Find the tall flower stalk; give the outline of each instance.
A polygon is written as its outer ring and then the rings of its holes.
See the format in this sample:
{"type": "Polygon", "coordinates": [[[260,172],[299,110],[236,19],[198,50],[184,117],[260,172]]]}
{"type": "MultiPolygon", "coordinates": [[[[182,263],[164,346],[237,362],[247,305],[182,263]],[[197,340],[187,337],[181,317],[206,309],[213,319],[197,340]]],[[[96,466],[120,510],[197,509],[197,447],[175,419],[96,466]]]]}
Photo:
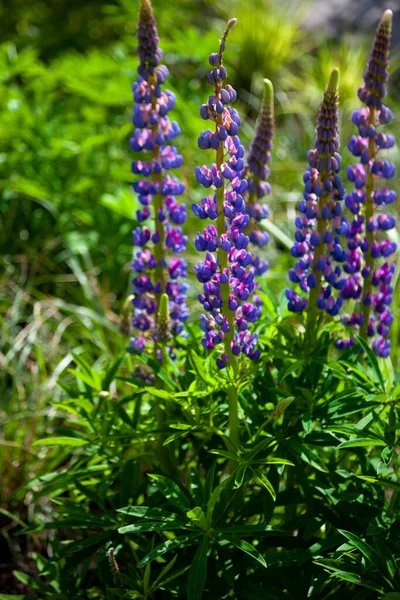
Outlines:
{"type": "MultiPolygon", "coordinates": [[[[261,221],[269,217],[269,209],[267,204],[261,200],[271,192],[271,187],[267,180],[270,174],[269,164],[271,160],[272,141],[274,134],[274,107],[273,100],[274,96],[273,85],[268,79],[264,79],[263,94],[254,137],[247,156],[246,177],[248,183],[246,211],[250,218],[248,229],[251,244],[261,249],[268,244],[269,238],[268,233],[262,230],[259,225],[261,221]]],[[[268,262],[262,260],[254,254],[252,263],[256,276],[261,276],[268,268],[268,262]]]]}
{"type": "Polygon", "coordinates": [[[338,292],[344,284],[340,264],[347,258],[347,253],[342,247],[340,238],[347,230],[346,220],[342,217],[343,207],[344,189],[341,179],[338,174],[341,168],[341,158],[339,154],[338,103],[339,97],[338,88],[339,76],[338,69],[333,69],[318,114],[315,145],[308,153],[309,166],[303,177],[305,183],[303,198],[298,205],[299,215],[296,219],[295,243],[291,250],[292,256],[298,259],[295,267],[289,270],[289,279],[300,287],[300,294],[291,288],[286,290],[289,311],[298,312],[307,311],[305,340],[311,349],[316,338],[318,318],[326,312],[332,316],[337,315],[342,305],[342,299],[338,292]]]}
{"type": "MultiPolygon", "coordinates": [[[[206,79],[214,87],[207,103],[202,105],[200,112],[203,119],[212,121],[215,127],[202,132],[198,142],[201,149],[215,151],[215,161],[211,168],[205,166],[196,168],[196,179],[206,188],[214,188],[213,195],[203,198],[200,203],[192,205],[194,213],[202,219],[209,219],[214,222],[197,235],[195,245],[198,251],[207,253],[206,259],[196,267],[197,278],[203,285],[203,293],[198,296],[206,314],[201,315],[201,327],[204,332],[203,345],[208,350],[219,349],[217,364],[220,369],[227,367],[235,378],[238,368],[237,357],[242,354],[254,360],[260,356],[260,350],[256,348],[257,336],[249,331],[249,323],[255,322],[260,316],[260,301],[257,295],[250,301],[255,288],[254,272],[250,267],[253,257],[247,249],[249,238],[245,232],[250,220],[243,197],[249,185],[244,176],[244,148],[241,144],[238,135],[240,120],[237,111],[228,105],[236,100],[236,91],[229,85],[222,85],[228,74],[223,64],[223,54],[228,33],[237,21],[231,18],[221,39],[219,51],[210,55],[209,60],[211,68],[206,79]]],[[[238,440],[238,408],[237,391],[234,381],[229,389],[230,416],[229,420],[231,439],[236,444],[238,440]]]]}
{"type": "MultiPolygon", "coordinates": [[[[392,117],[391,112],[382,102],[387,93],[385,85],[388,79],[389,54],[392,25],[392,11],[386,10],[378,26],[373,46],[363,78],[365,83],[358,91],[358,97],[366,106],[353,112],[352,121],[358,128],[358,135],[351,138],[349,148],[353,155],[359,158],[360,162],[347,170],[348,179],[357,188],[346,197],[346,204],[354,217],[347,233],[349,256],[344,268],[349,275],[342,293],[343,299],[357,301],[356,310],[344,318],[345,323],[359,330],[360,336],[367,340],[372,338],[371,347],[378,356],[387,357],[390,352],[389,328],[393,320],[393,316],[389,307],[392,299],[393,288],[391,283],[396,265],[385,260],[396,251],[396,244],[385,238],[384,232],[393,228],[396,223],[395,217],[384,211],[387,205],[393,203],[396,198],[396,193],[386,187],[385,180],[392,178],[395,172],[395,166],[391,163],[379,158],[379,153],[394,146],[394,136],[380,131],[381,126],[389,123],[392,117]],[[379,186],[379,181],[383,181],[383,187],[379,186]]],[[[350,347],[354,342],[354,337],[338,341],[337,346],[341,348],[350,347]]]]}
{"type": "Polygon", "coordinates": [[[134,104],[133,122],[135,129],[129,144],[133,151],[147,155],[144,159],[134,160],[132,164],[133,173],[140,177],[132,184],[142,207],[137,213],[137,219],[140,224],[133,232],[133,244],[139,248],[131,265],[135,274],[133,281],[134,293],[133,302],[134,310],[132,324],[137,333],[131,340],[130,351],[142,351],[149,347],[153,350],[157,359],[162,361],[164,347],[173,352],[173,336],[181,331],[188,315],[185,294],[187,286],[178,280],[187,276],[187,268],[185,260],[172,255],[180,254],[185,250],[187,237],[183,235],[180,225],[185,222],[186,212],[184,204],[179,205],[174,197],[184,193],[184,185],[169,175],[168,170],[181,167],[182,159],[175,147],[168,144],[180,133],[179,126],[168,119],[168,112],[175,106],[175,98],[171,91],[161,89],[168,75],[167,67],[160,64],[163,57],[150,0],[140,0],[139,18],[137,31],[139,63],[137,81],[133,84],[134,104]],[[168,295],[170,322],[167,329],[160,322],[160,305],[163,294],[168,295]]]}

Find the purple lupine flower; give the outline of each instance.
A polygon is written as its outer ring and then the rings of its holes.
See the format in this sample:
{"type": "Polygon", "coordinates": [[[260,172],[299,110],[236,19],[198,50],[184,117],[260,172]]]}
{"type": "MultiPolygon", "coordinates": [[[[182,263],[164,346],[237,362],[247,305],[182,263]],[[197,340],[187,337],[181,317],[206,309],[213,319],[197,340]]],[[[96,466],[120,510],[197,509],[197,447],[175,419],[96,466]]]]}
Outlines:
{"type": "Polygon", "coordinates": [[[296,217],[296,225],[295,242],[291,251],[292,256],[297,259],[296,266],[289,271],[289,280],[300,288],[300,293],[291,289],[286,290],[289,311],[301,312],[308,307],[308,318],[309,328],[313,328],[318,311],[324,311],[333,316],[338,314],[343,300],[337,292],[344,284],[340,265],[347,257],[347,252],[342,248],[341,237],[346,231],[348,225],[342,215],[343,209],[342,202],[345,192],[343,184],[338,174],[341,167],[341,158],[339,154],[338,113],[338,70],[334,68],[320,106],[317,123],[315,147],[307,153],[309,166],[303,177],[304,185],[303,199],[299,202],[298,209],[300,215],[296,217]]]}
{"type": "MultiPolygon", "coordinates": [[[[267,245],[269,240],[268,233],[262,230],[259,225],[260,221],[269,217],[269,209],[267,204],[262,202],[263,198],[270,193],[271,187],[267,181],[270,171],[268,164],[271,160],[272,141],[274,133],[274,121],[273,88],[272,84],[268,79],[264,79],[264,91],[254,138],[251,144],[247,159],[246,172],[246,178],[248,182],[248,200],[246,208],[246,212],[251,218],[248,229],[249,237],[252,244],[261,248],[267,245]]],[[[268,268],[268,263],[253,255],[252,266],[257,276],[261,276],[268,268]]]]}
{"type": "Polygon", "coordinates": [[[214,188],[213,193],[192,206],[194,213],[202,219],[210,219],[213,223],[197,234],[195,245],[198,251],[206,253],[206,257],[196,268],[197,279],[203,284],[203,293],[199,294],[199,300],[206,312],[201,317],[201,328],[205,335],[202,341],[203,347],[210,350],[223,344],[223,350],[217,360],[218,367],[222,368],[235,361],[235,357],[242,354],[254,360],[260,356],[260,350],[256,348],[257,335],[249,332],[248,327],[258,319],[261,313],[261,300],[254,292],[255,288],[254,271],[249,267],[253,257],[247,249],[249,238],[246,233],[250,218],[246,211],[244,196],[249,185],[244,176],[244,149],[238,137],[240,119],[237,111],[228,105],[236,100],[236,91],[229,85],[222,86],[228,72],[221,62],[228,33],[237,20],[232,19],[228,23],[220,44],[219,52],[210,54],[209,60],[211,67],[207,77],[214,90],[208,101],[200,110],[201,117],[212,122],[214,127],[201,133],[198,142],[200,149],[216,151],[216,162],[209,168],[205,166],[196,168],[196,179],[207,189],[214,188]]]}
{"type": "MultiPolygon", "coordinates": [[[[361,161],[354,166],[349,166],[347,170],[348,179],[356,188],[346,197],[345,202],[353,217],[347,232],[348,257],[344,265],[344,271],[349,275],[340,294],[344,300],[350,299],[357,302],[355,312],[344,317],[344,323],[359,331],[360,335],[365,338],[372,338],[371,347],[378,356],[387,357],[390,351],[389,329],[393,319],[389,306],[392,298],[393,288],[391,284],[395,268],[394,264],[384,260],[396,251],[396,244],[385,238],[385,232],[393,228],[397,220],[386,211],[386,205],[392,204],[396,197],[396,193],[385,186],[377,188],[378,181],[393,178],[395,168],[393,164],[377,157],[380,151],[394,146],[394,137],[378,129],[391,121],[391,111],[382,102],[387,93],[385,85],[388,79],[389,54],[392,24],[392,12],[389,10],[384,13],[378,26],[375,40],[363,79],[365,84],[358,89],[358,96],[366,106],[353,112],[352,120],[358,129],[358,135],[352,137],[348,145],[349,150],[361,161]]],[[[340,348],[350,348],[354,343],[354,337],[347,340],[340,340],[335,344],[340,348]]]]}
{"type": "Polygon", "coordinates": [[[169,120],[167,113],[174,107],[175,98],[172,92],[161,88],[168,74],[167,68],[160,64],[163,54],[158,45],[159,41],[156,24],[149,0],[140,0],[139,20],[137,29],[139,64],[137,81],[133,84],[134,106],[133,122],[135,129],[129,145],[133,151],[147,154],[146,159],[132,161],[132,172],[141,177],[133,183],[133,187],[143,208],[137,211],[137,219],[140,224],[133,232],[133,244],[139,248],[132,263],[135,275],[132,282],[134,288],[132,325],[139,332],[131,341],[130,351],[142,352],[149,342],[165,341],[165,335],[160,334],[161,327],[165,334],[166,328],[160,321],[160,303],[164,292],[169,297],[169,322],[168,331],[171,335],[180,333],[188,316],[185,293],[188,286],[178,280],[187,276],[187,266],[182,258],[168,257],[168,249],[175,255],[185,250],[187,238],[183,233],[181,227],[186,217],[185,204],[179,204],[175,198],[184,192],[184,185],[166,172],[181,167],[182,158],[174,147],[169,144],[180,132],[178,124],[169,120]]]}

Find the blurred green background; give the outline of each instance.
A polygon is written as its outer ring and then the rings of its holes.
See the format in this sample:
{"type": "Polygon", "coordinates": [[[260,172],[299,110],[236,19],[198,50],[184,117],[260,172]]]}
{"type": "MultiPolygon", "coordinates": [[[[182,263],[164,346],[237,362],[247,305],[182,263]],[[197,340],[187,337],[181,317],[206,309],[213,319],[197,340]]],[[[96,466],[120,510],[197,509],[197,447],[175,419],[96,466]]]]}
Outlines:
{"type": "MultiPolygon", "coordinates": [[[[127,320],[127,299],[130,289],[131,232],[135,225],[136,201],[131,191],[129,140],[132,108],[131,85],[135,78],[137,0],[4,0],[0,7],[0,240],[1,247],[0,306],[1,331],[0,346],[0,507],[29,504],[23,483],[41,468],[40,453],[30,447],[33,439],[44,434],[58,411],[53,407],[61,392],[56,383],[73,360],[71,350],[84,353],[90,363],[103,363],[128,343],[120,332],[127,320]]],[[[277,297],[286,285],[286,271],[291,262],[286,236],[292,237],[296,203],[301,195],[306,151],[313,144],[315,116],[332,66],[341,68],[342,153],[346,167],[350,160],[346,143],[353,131],[349,114],[359,104],[356,95],[379,16],[375,13],[355,31],[354,12],[348,11],[348,21],[327,16],[325,24],[310,27],[321,3],[262,0],[205,1],[179,0],[173,2],[153,1],[165,58],[171,74],[168,85],[178,96],[173,117],[181,124],[182,134],[175,143],[185,158],[181,176],[187,185],[189,263],[194,264],[193,241],[198,224],[189,207],[201,192],[193,180],[194,166],[211,158],[197,149],[197,137],[203,126],[198,110],[209,93],[205,81],[208,54],[215,49],[226,19],[235,15],[239,20],[230,38],[225,56],[231,82],[240,94],[237,107],[243,117],[242,138],[247,145],[255,127],[262,77],[270,77],[275,87],[276,129],[272,167],[271,221],[278,229],[266,251],[271,265],[265,281],[277,297]]],[[[392,58],[389,105],[396,115],[389,130],[399,137],[399,58],[395,47],[392,58]]],[[[397,288],[394,305],[397,320],[393,328],[393,362],[399,363],[400,300],[397,288]]],[[[195,298],[197,287],[191,268],[191,318],[195,321],[198,309],[195,298]]],[[[392,150],[391,159],[399,165],[398,149],[392,150]]],[[[363,12],[364,2],[356,2],[357,10],[363,12]]]]}

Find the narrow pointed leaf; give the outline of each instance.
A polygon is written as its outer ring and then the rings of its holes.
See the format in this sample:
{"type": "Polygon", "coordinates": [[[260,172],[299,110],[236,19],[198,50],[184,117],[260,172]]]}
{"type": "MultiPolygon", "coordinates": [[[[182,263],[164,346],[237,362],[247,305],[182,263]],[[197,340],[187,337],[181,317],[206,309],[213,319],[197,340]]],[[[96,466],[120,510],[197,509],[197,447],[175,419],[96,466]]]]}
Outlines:
{"type": "Polygon", "coordinates": [[[138,564],[140,568],[144,567],[150,562],[162,555],[176,548],[180,548],[195,544],[197,539],[199,538],[199,533],[193,533],[195,534],[190,534],[171,539],[164,542],[155,548],[141,560],[138,564]]]}
{"type": "Polygon", "coordinates": [[[208,536],[203,536],[203,537],[194,557],[188,576],[187,595],[188,600],[201,600],[206,580],[207,568],[207,557],[209,542],[208,536]]]}

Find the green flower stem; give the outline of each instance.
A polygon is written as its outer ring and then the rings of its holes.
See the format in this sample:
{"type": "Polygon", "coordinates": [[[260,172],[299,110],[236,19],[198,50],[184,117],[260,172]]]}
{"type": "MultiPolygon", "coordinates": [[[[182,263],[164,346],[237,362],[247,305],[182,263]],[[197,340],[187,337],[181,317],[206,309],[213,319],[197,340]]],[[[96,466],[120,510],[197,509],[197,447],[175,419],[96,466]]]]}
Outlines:
{"type": "MultiPolygon", "coordinates": [[[[233,313],[229,308],[230,285],[229,280],[229,271],[228,254],[219,245],[217,253],[220,273],[226,268],[228,275],[228,283],[224,284],[220,284],[220,289],[222,305],[221,310],[222,315],[227,318],[230,330],[224,334],[224,348],[225,352],[229,358],[229,364],[232,368],[234,376],[236,375],[238,366],[236,356],[233,355],[231,345],[234,338],[234,317],[233,313]]],[[[228,388],[229,412],[229,421],[230,437],[234,445],[237,445],[239,437],[238,401],[237,390],[234,383],[228,388]]],[[[217,222],[217,230],[219,238],[226,232],[224,210],[225,187],[224,182],[222,186],[216,190],[216,196],[218,213],[217,222]]],[[[221,142],[217,151],[216,162],[219,171],[224,160],[224,144],[221,142]]],[[[222,124],[222,117],[220,117],[221,121],[219,124],[222,124]]]]}
{"type": "MultiPolygon", "coordinates": [[[[375,239],[375,233],[367,230],[368,250],[366,254],[366,262],[370,269],[370,275],[364,279],[363,294],[362,293],[361,307],[364,313],[364,319],[363,324],[360,328],[360,336],[367,341],[368,339],[367,330],[371,312],[371,304],[365,305],[365,299],[371,294],[372,286],[372,275],[374,268],[374,259],[371,254],[371,246],[375,239]]],[[[374,188],[374,176],[370,169],[370,162],[367,167],[366,199],[365,206],[365,224],[367,225],[374,214],[374,202],[372,197],[372,193],[374,188]]],[[[374,138],[369,138],[369,149],[370,161],[373,161],[376,155],[376,150],[374,138]]],[[[376,126],[375,109],[371,107],[370,110],[370,121],[371,125],[376,126]]]]}
{"type": "MultiPolygon", "coordinates": [[[[224,284],[220,283],[220,289],[222,305],[221,310],[222,315],[227,319],[229,326],[229,332],[224,334],[224,348],[225,352],[229,358],[229,364],[233,372],[233,377],[236,376],[238,368],[236,357],[233,355],[231,346],[234,339],[234,317],[233,312],[229,309],[230,285],[228,254],[219,245],[217,253],[220,274],[226,269],[228,276],[228,283],[224,284]]],[[[229,420],[230,438],[236,447],[239,437],[238,396],[236,387],[234,381],[228,390],[229,412],[229,420]]],[[[224,179],[222,177],[223,185],[216,190],[217,215],[217,230],[219,238],[226,233],[224,209],[225,189],[224,179]]],[[[228,23],[222,38],[219,55],[219,66],[222,66],[222,56],[224,43],[230,30],[236,23],[236,19],[231,19],[228,23]]],[[[216,164],[219,172],[224,161],[224,143],[221,141],[216,152],[216,164]]],[[[218,82],[215,87],[215,95],[221,96],[222,83],[218,82]]],[[[216,124],[216,131],[223,123],[223,117],[219,114],[216,124]]]]}
{"type": "MultiPolygon", "coordinates": [[[[162,262],[165,257],[164,242],[165,244],[165,233],[163,224],[157,220],[159,212],[163,207],[163,197],[160,190],[162,182],[162,171],[158,173],[152,172],[151,177],[152,181],[156,182],[158,186],[157,194],[153,196],[154,218],[155,229],[159,229],[159,240],[154,246],[154,256],[157,262],[154,272],[154,284],[160,283],[161,288],[159,293],[155,294],[156,298],[157,306],[155,314],[155,330],[158,331],[162,325],[162,317],[160,308],[165,290],[165,274],[162,266],[162,262]]],[[[159,459],[161,467],[165,473],[173,474],[175,470],[175,463],[174,450],[173,446],[164,447],[164,443],[167,437],[162,431],[165,427],[168,414],[168,410],[163,407],[160,400],[157,406],[156,411],[157,427],[160,432],[158,437],[159,453],[159,459]]],[[[166,351],[165,344],[165,340],[154,340],[154,360],[158,363],[158,354],[157,352],[160,348],[162,355],[162,363],[165,364],[166,351]]],[[[158,162],[161,162],[161,153],[160,146],[155,144],[151,153],[152,159],[158,162]]],[[[164,389],[165,385],[163,380],[156,375],[155,386],[158,389],[164,389]]],[[[157,98],[152,97],[152,109],[156,109],[157,98]]],[[[153,125],[151,129],[154,136],[157,131],[157,125],[153,125]]],[[[154,76],[150,82],[156,86],[156,80],[154,76]]]]}

